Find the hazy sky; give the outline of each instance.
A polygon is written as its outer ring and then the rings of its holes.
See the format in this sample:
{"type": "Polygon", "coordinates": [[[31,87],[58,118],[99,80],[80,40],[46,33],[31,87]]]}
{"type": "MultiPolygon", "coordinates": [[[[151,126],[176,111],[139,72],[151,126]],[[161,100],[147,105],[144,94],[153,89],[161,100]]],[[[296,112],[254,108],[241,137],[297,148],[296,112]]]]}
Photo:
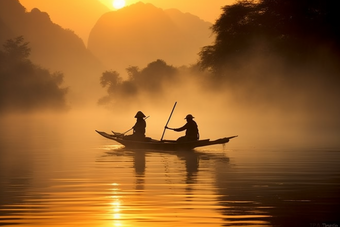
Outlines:
{"type": "MultiPolygon", "coordinates": [[[[216,19],[220,16],[221,12],[221,7],[227,5],[233,4],[237,0],[194,0],[196,1],[188,0],[143,0],[142,2],[146,3],[150,3],[160,8],[167,9],[176,8],[185,13],[187,12],[195,15],[200,17],[202,19],[214,23],[216,19]]],[[[98,0],[100,1],[109,7],[113,9],[112,4],[112,0],[98,0]]],[[[125,0],[127,6],[128,5],[133,4],[141,0],[125,0]]]]}
{"type": "MultiPolygon", "coordinates": [[[[92,6],[92,1],[68,0],[70,1],[40,0],[19,0],[22,5],[30,12],[33,8],[37,8],[44,12],[47,12],[53,22],[58,24],[64,28],[67,28],[72,30],[83,39],[85,44],[87,44],[88,35],[98,19],[105,11],[105,7],[101,7],[98,5],[92,6]],[[79,12],[86,13],[86,17],[83,15],[75,16],[74,13],[76,7],[77,9],[79,3],[79,12]],[[68,3],[68,7],[64,6],[68,3]]],[[[232,4],[237,0],[197,0],[193,1],[185,0],[143,0],[144,3],[150,3],[159,8],[166,9],[170,9],[175,8],[184,13],[189,13],[197,16],[206,21],[213,23],[219,18],[222,12],[221,7],[232,4]]],[[[97,0],[100,2],[111,10],[116,10],[113,6],[113,0],[97,0]]],[[[139,0],[125,0],[125,6],[140,2],[139,0]]]]}

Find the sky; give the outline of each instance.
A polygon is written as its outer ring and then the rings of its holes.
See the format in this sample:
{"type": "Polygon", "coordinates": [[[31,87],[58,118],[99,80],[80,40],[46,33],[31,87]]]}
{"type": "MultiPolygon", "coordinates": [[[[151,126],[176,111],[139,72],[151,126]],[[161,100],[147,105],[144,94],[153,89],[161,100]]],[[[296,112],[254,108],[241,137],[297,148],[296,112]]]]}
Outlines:
{"type": "MultiPolygon", "coordinates": [[[[75,32],[78,36],[82,38],[86,46],[87,45],[88,37],[91,30],[99,18],[105,11],[104,7],[92,6],[90,1],[71,0],[67,1],[43,0],[19,0],[20,2],[26,9],[29,13],[34,8],[38,8],[40,11],[48,13],[52,21],[57,24],[66,29],[69,29],[75,32]],[[74,9],[79,5],[80,11],[87,13],[87,17],[74,17],[74,9]],[[65,7],[65,3],[70,5],[65,7]],[[78,2],[84,3],[81,5],[78,2]],[[90,9],[92,13],[89,13],[90,9]]],[[[150,3],[159,8],[164,9],[177,9],[184,13],[189,13],[199,17],[203,20],[208,22],[213,23],[219,18],[222,12],[222,7],[226,5],[230,5],[236,2],[236,0],[197,0],[193,1],[185,0],[143,0],[144,3],[150,3]]],[[[113,7],[113,0],[97,0],[111,10],[118,10],[113,7]]],[[[126,6],[140,2],[139,0],[125,0],[125,4],[126,6]]]]}
{"type": "MultiPolygon", "coordinates": [[[[198,16],[202,19],[209,22],[214,23],[219,17],[222,12],[221,7],[223,6],[232,4],[236,2],[236,0],[194,0],[196,1],[188,0],[143,0],[142,2],[146,3],[150,3],[160,8],[165,9],[175,8],[185,13],[190,13],[194,15],[198,16]]],[[[112,0],[98,0],[103,3],[112,9],[113,9],[112,4],[112,0]]],[[[125,0],[127,6],[128,5],[133,4],[141,0],[125,0]]]]}

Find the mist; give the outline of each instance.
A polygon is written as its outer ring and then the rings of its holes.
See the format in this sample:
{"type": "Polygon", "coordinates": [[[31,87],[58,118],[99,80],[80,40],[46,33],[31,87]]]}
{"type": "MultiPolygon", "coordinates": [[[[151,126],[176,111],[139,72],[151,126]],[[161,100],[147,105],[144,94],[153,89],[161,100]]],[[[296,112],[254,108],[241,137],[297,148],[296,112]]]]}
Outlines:
{"type": "MultiPolygon", "coordinates": [[[[33,8],[29,13],[17,0],[0,0],[0,186],[3,199],[0,203],[1,223],[17,225],[71,225],[77,223],[81,225],[130,225],[167,223],[226,225],[252,224],[257,225],[316,225],[338,221],[339,188],[340,108],[340,40],[336,8],[332,2],[283,0],[239,1],[235,4],[223,7],[223,13],[209,31],[207,23],[192,15],[175,10],[166,11],[149,4],[142,3],[102,15],[89,35],[88,45],[73,31],[62,27],[50,19],[48,13],[33,8]],[[165,129],[182,127],[186,122],[185,116],[191,113],[198,125],[200,139],[221,142],[222,138],[234,136],[228,143],[199,147],[190,152],[186,150],[157,151],[143,148],[136,150],[99,135],[95,130],[109,133],[113,131],[130,135],[136,122],[135,114],[140,110],[147,116],[145,136],[157,140],[175,140],[186,133],[165,129]]],[[[87,16],[77,11],[73,16],[78,20],[87,16]]],[[[69,1],[60,1],[61,6],[69,1]]]]}
{"type": "MultiPolygon", "coordinates": [[[[89,105],[73,106],[65,112],[46,112],[46,108],[32,107],[36,111],[24,111],[24,115],[16,115],[10,112],[13,118],[21,116],[29,116],[39,119],[55,119],[62,124],[70,124],[74,128],[85,129],[89,132],[96,130],[125,132],[132,127],[135,121],[134,114],[140,110],[148,117],[146,135],[159,140],[175,101],[177,104],[168,127],[179,127],[185,124],[184,117],[188,114],[192,114],[198,124],[201,139],[213,139],[236,135],[240,136],[231,141],[232,146],[259,147],[269,146],[292,147],[301,146],[306,147],[334,147],[339,145],[340,122],[338,118],[340,110],[337,100],[338,94],[336,87],[336,79],[326,79],[322,76],[325,72],[299,68],[289,65],[282,64],[278,59],[264,58],[255,54],[248,60],[247,67],[227,69],[225,73],[233,80],[217,78],[209,72],[202,71],[195,65],[184,67],[175,67],[159,59],[141,68],[136,66],[127,68],[129,77],[122,76],[116,72],[116,77],[101,84],[104,96],[99,97],[89,105]],[[295,74],[293,81],[285,78],[286,73],[295,74]]],[[[183,134],[167,130],[165,134],[165,139],[176,139],[183,134]]],[[[103,78],[98,76],[98,86],[103,78]]],[[[111,71],[102,72],[102,77],[106,73],[114,73],[111,71]]],[[[42,102],[37,96],[36,102],[42,102]]]]}
{"type": "MultiPolygon", "coordinates": [[[[119,118],[119,122],[127,120],[127,125],[133,125],[133,115],[139,110],[152,117],[148,119],[147,135],[156,138],[160,136],[172,107],[175,101],[179,102],[169,124],[173,127],[181,127],[185,122],[184,118],[188,113],[193,114],[199,126],[201,138],[217,138],[234,135],[240,136],[232,142],[239,145],[256,146],[315,146],[315,145],[328,147],[337,146],[340,126],[338,118],[340,108],[337,101],[338,93],[335,76],[326,77],[322,76],[327,73],[332,73],[329,69],[317,71],[313,68],[305,68],[285,64],[278,58],[267,58],[253,53],[248,59],[246,66],[239,68],[226,68],[225,72],[231,79],[216,78],[211,73],[198,70],[197,66],[175,68],[161,60],[157,60],[141,69],[137,68],[136,75],[125,79],[117,73],[118,81],[115,85],[114,93],[110,93],[108,87],[106,99],[107,103],[101,103],[98,107],[103,107],[112,112],[112,116],[123,116],[119,118]],[[167,74],[161,68],[170,69],[167,74]],[[143,83],[135,79],[139,76],[143,83]],[[148,72],[144,77],[143,72],[148,72]],[[129,89],[125,89],[129,83],[129,89]],[[161,67],[151,67],[157,65],[161,67]],[[290,77],[285,76],[289,73],[290,77]],[[123,115],[119,113],[123,111],[123,115]]],[[[165,136],[173,140],[181,135],[178,133],[167,131],[165,136]]],[[[117,130],[126,131],[118,128],[117,130]]]]}
{"type": "MultiPolygon", "coordinates": [[[[43,13],[36,9],[29,13],[12,2],[18,14],[28,16],[33,22],[27,24],[31,26],[40,20],[57,35],[53,42],[43,42],[38,39],[40,31],[26,33],[27,40],[32,50],[32,67],[46,76],[53,85],[53,90],[45,86],[45,91],[39,93],[37,87],[21,86],[11,89],[3,83],[1,106],[13,106],[1,112],[3,117],[6,113],[16,115],[31,115],[35,117],[65,117],[64,123],[88,128],[92,131],[96,129],[110,132],[112,130],[123,132],[133,126],[135,113],[141,109],[147,117],[147,136],[159,139],[174,103],[178,103],[173,115],[169,123],[169,127],[181,127],[185,122],[184,117],[188,114],[192,114],[198,124],[201,139],[208,138],[212,139],[235,135],[240,136],[231,142],[236,146],[315,146],[330,147],[339,145],[340,122],[338,118],[340,113],[338,85],[339,81],[338,54],[328,45],[318,45],[313,54],[306,58],[278,49],[270,49],[266,39],[252,39],[251,48],[233,53],[233,48],[228,54],[232,57],[222,60],[217,72],[213,67],[202,68],[202,50],[210,50],[203,45],[213,37],[204,38],[190,47],[190,57],[180,58],[175,57],[186,53],[185,44],[189,39],[187,35],[184,42],[175,43],[179,51],[173,51],[174,47],[170,48],[171,54],[167,55],[170,47],[166,47],[160,56],[149,54],[147,47],[138,53],[142,60],[138,61],[124,56],[133,56],[135,48],[111,52],[112,58],[104,58],[91,52],[72,31],[64,30],[55,24],[43,13]],[[198,54],[196,59],[192,58],[193,50],[198,54]]],[[[180,31],[162,11],[148,4],[147,8],[159,13],[172,26],[169,34],[180,31]]],[[[175,139],[183,134],[167,130],[165,135],[166,139],[175,139]]],[[[193,24],[199,24],[203,30],[200,34],[210,34],[204,29],[208,26],[196,18],[193,24]]],[[[97,41],[90,40],[94,46],[104,44],[100,41],[103,36],[96,36],[97,41]]],[[[153,48],[165,46],[164,42],[158,41],[153,48]]],[[[12,37],[12,31],[6,30],[7,37],[12,37]]],[[[111,41],[110,45],[118,48],[118,45],[111,41]]],[[[173,19],[178,12],[171,11],[173,19]]],[[[156,28],[164,26],[158,22],[156,28]]],[[[218,39],[212,45],[219,44],[218,39]]],[[[120,38],[124,40],[124,34],[120,38]]],[[[5,63],[1,69],[5,69],[5,63]]]]}

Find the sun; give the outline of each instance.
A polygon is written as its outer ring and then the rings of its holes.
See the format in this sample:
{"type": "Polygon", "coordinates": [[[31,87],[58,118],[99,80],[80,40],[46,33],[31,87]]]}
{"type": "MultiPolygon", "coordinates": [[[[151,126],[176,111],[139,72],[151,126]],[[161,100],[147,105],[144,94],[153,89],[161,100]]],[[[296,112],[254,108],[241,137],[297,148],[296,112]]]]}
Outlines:
{"type": "Polygon", "coordinates": [[[120,9],[124,7],[125,5],[125,0],[113,0],[112,4],[115,9],[120,9]]]}

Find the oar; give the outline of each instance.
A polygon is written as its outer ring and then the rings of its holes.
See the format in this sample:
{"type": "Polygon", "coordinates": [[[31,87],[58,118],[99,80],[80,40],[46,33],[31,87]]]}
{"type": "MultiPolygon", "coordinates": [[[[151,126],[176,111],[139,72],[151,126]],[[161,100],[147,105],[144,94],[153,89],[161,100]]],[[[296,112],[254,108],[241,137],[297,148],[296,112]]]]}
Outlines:
{"type": "Polygon", "coordinates": [[[174,110],[177,104],[177,102],[175,102],[175,103],[172,110],[167,122],[164,128],[163,134],[162,135],[161,140],[162,142],[165,132],[166,128],[170,120],[174,110]]]}
{"type": "MultiPolygon", "coordinates": [[[[125,134],[133,129],[133,127],[131,128],[125,132],[118,135],[120,136],[124,136],[125,134]]],[[[148,116],[143,119],[145,120],[151,116],[148,116]]],[[[116,132],[115,134],[117,134],[116,132]]]]}

